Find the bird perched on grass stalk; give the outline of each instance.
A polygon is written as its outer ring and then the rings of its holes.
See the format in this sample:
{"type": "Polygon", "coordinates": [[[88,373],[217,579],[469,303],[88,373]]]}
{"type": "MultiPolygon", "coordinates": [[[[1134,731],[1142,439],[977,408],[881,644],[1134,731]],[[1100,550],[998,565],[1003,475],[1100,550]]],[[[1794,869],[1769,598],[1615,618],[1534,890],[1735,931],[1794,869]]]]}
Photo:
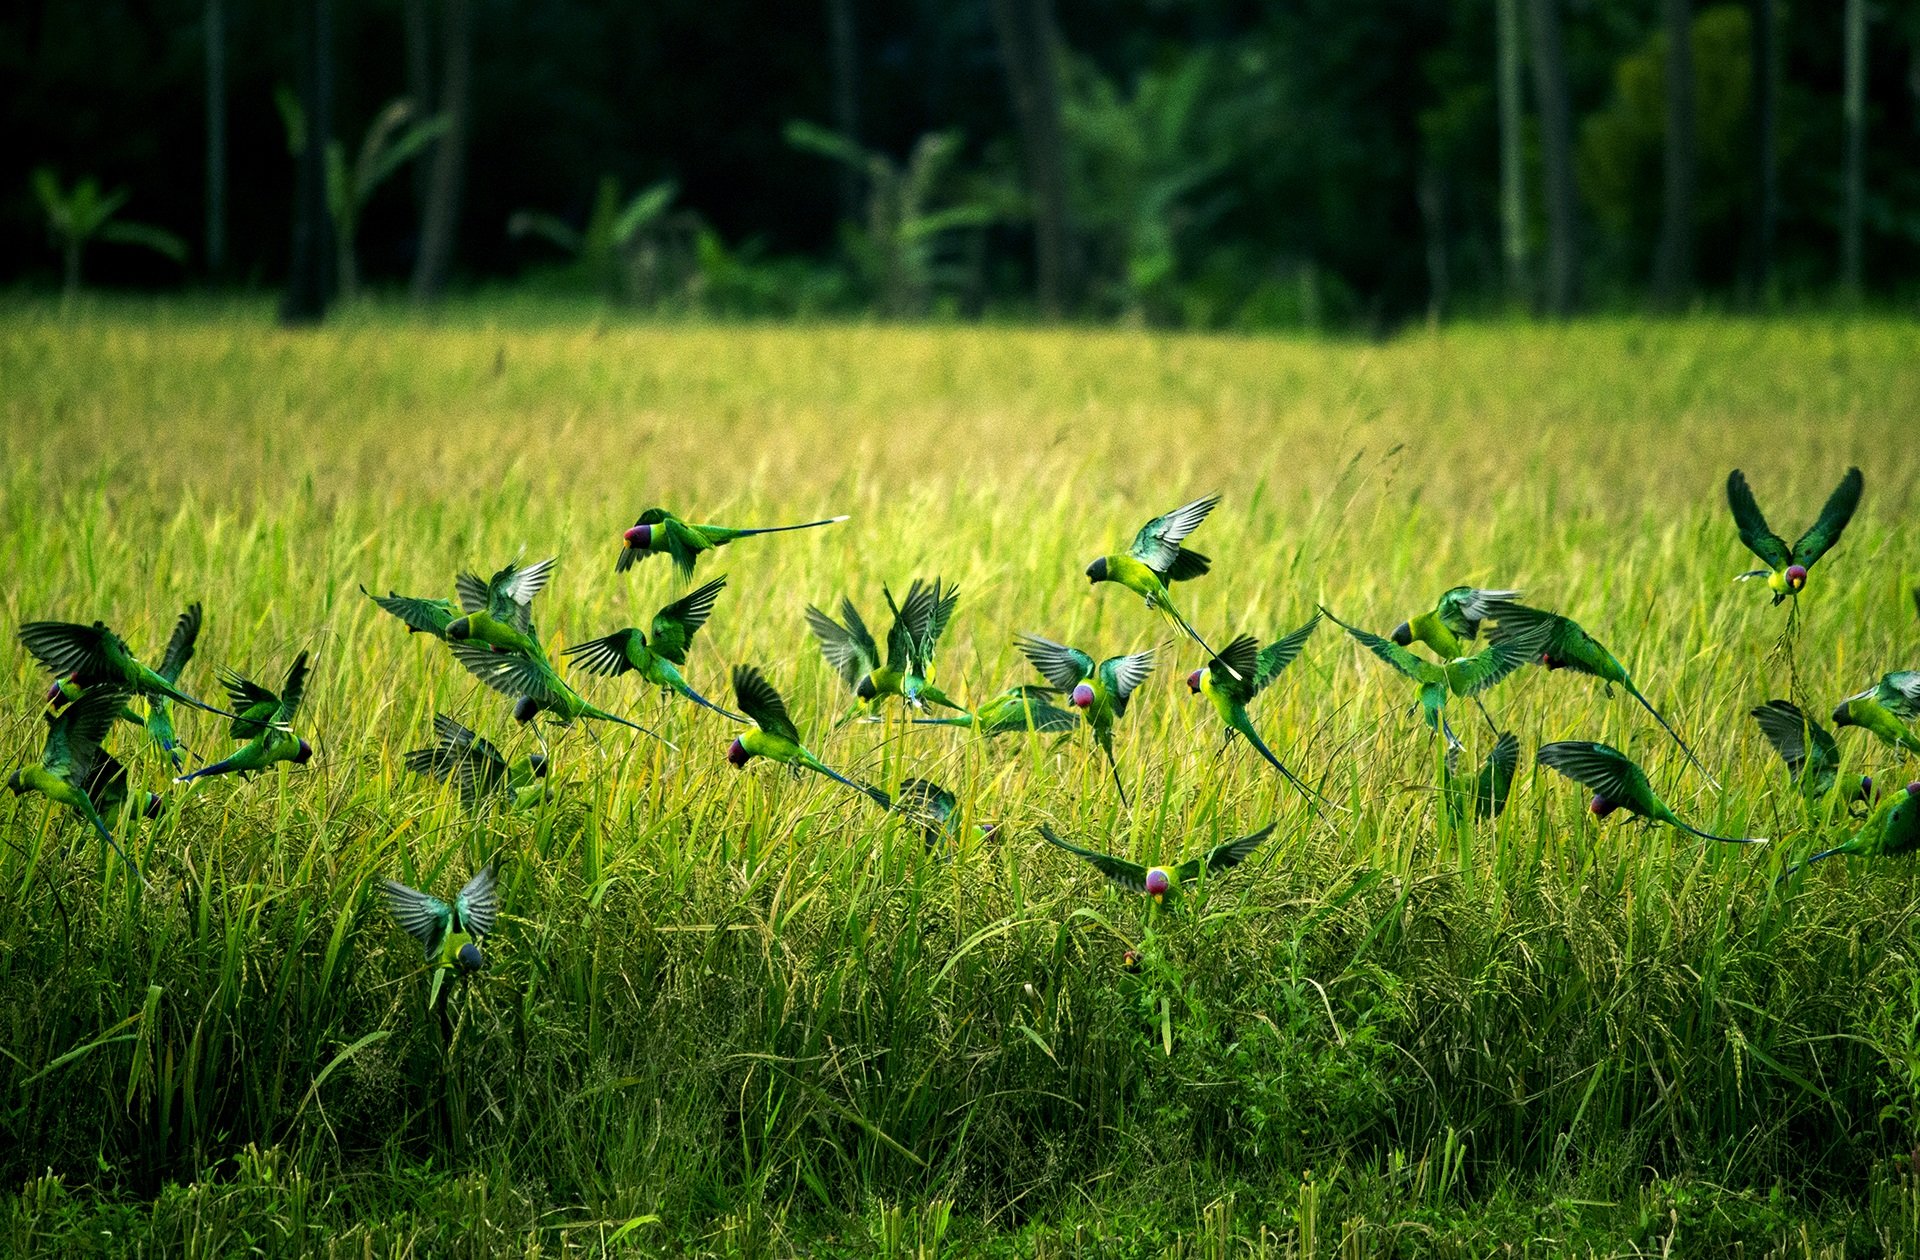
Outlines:
{"type": "Polygon", "coordinates": [[[62,711],[44,713],[47,728],[40,763],[17,770],[8,778],[8,787],[17,797],[33,791],[79,815],[94,829],[106,845],[140,878],[139,868],[117,842],[95,801],[85,789],[107,756],[101,744],[118,719],[130,693],[126,688],[96,682],[62,711]]]}
{"type": "Polygon", "coordinates": [[[1116,721],[1125,715],[1131,695],[1155,667],[1153,650],[1105,659],[1096,666],[1092,658],[1082,651],[1035,635],[1020,634],[1015,641],[1031,664],[1053,685],[1069,691],[1071,703],[1080,710],[1092,736],[1108,760],[1114,783],[1123,805],[1130,808],[1130,803],[1119,775],[1113,751],[1113,729],[1116,721]]]}
{"type": "Polygon", "coordinates": [[[1445,590],[1432,609],[1415,615],[1395,628],[1390,637],[1396,645],[1407,647],[1416,641],[1423,643],[1442,660],[1455,660],[1471,655],[1471,644],[1477,637],[1481,623],[1488,618],[1493,607],[1519,599],[1521,591],[1476,588],[1462,585],[1445,590]]]}
{"type": "Polygon", "coordinates": [[[1493,603],[1489,611],[1497,622],[1487,637],[1493,644],[1512,638],[1540,641],[1536,661],[1550,672],[1564,669],[1600,679],[1609,698],[1617,684],[1655,718],[1693,765],[1715,786],[1717,782],[1668,722],[1637,687],[1620,661],[1574,620],[1558,614],[1507,601],[1493,603]]]}
{"type": "Polygon", "coordinates": [[[1250,745],[1303,795],[1311,799],[1316,794],[1275,756],[1254,728],[1246,707],[1295,660],[1322,618],[1318,612],[1311,620],[1262,650],[1253,635],[1239,635],[1206,666],[1191,672],[1186,679],[1191,694],[1206,696],[1219,715],[1224,727],[1224,738],[1228,743],[1237,735],[1245,737],[1250,745]]]}
{"type": "Polygon", "coordinates": [[[1804,589],[1810,568],[1837,543],[1858,506],[1864,485],[1860,468],[1851,466],[1827,500],[1816,522],[1790,547],[1770,527],[1755,500],[1741,469],[1732,470],[1726,484],[1727,498],[1741,541],[1767,567],[1737,575],[1735,580],[1764,578],[1775,606],[1804,589]]]}
{"type": "MultiPolygon", "coordinates": [[[[1770,743],[1780,755],[1797,789],[1810,801],[1824,800],[1839,784],[1840,755],[1833,734],[1787,699],[1772,699],[1751,710],[1751,714],[1770,743]]],[[[1848,801],[1869,799],[1874,791],[1870,775],[1848,776],[1845,794],[1848,801]]]]}
{"type": "Polygon", "coordinates": [[[1174,866],[1148,866],[1073,844],[1062,839],[1045,823],[1038,828],[1048,842],[1085,860],[1115,885],[1127,891],[1147,896],[1156,907],[1164,905],[1168,898],[1177,896],[1182,887],[1201,876],[1238,865],[1271,836],[1276,824],[1271,823],[1254,833],[1213,846],[1205,853],[1174,866]]]}
{"type": "Polygon", "coordinates": [[[1542,746],[1536,754],[1537,761],[1593,791],[1589,810],[1601,820],[1621,808],[1651,822],[1662,822],[1703,839],[1736,844],[1763,844],[1764,838],[1736,838],[1707,833],[1683,821],[1658,798],[1642,768],[1620,751],[1602,743],[1583,741],[1560,741],[1542,746]]]}
{"type": "Polygon", "coordinates": [[[1911,782],[1875,809],[1853,837],[1840,845],[1816,853],[1782,873],[1782,879],[1804,866],[1835,856],[1861,856],[1871,858],[1905,856],[1920,850],[1920,782],[1911,782]]]}
{"type": "Polygon", "coordinates": [[[779,693],[754,665],[735,665],[732,676],[737,706],[756,728],[732,740],[726,758],[736,768],[743,768],[756,756],[796,768],[806,768],[865,795],[885,810],[892,806],[886,792],[843,776],[829,767],[805,747],[779,693]]]}
{"type": "Polygon", "coordinates": [[[721,576],[661,608],[650,622],[651,635],[633,627],[565,649],[562,655],[592,674],[615,676],[637,671],[642,680],[676,694],[739,723],[745,719],[712,703],[692,689],[676,667],[685,665],[693,637],[707,621],[720,592],[726,587],[726,576],[721,576]]]}
{"type": "Polygon", "coordinates": [[[1212,658],[1218,655],[1180,613],[1170,598],[1169,584],[1199,577],[1210,571],[1211,559],[1181,545],[1221,500],[1217,493],[1195,500],[1147,522],[1136,535],[1127,552],[1098,556],[1084,571],[1092,585],[1112,581],[1142,596],[1149,607],[1163,614],[1212,658]]]}
{"type": "Polygon", "coordinates": [[[436,714],[434,721],[436,741],[431,747],[406,752],[403,759],[408,770],[457,785],[463,805],[471,810],[497,798],[508,801],[512,810],[533,810],[548,798],[548,758],[538,752],[510,763],[493,743],[446,715],[436,714]]]}
{"type": "MultiPolygon", "coordinates": [[[[100,620],[88,625],[49,621],[23,623],[18,633],[24,647],[63,684],[83,690],[103,685],[144,697],[161,697],[231,719],[234,715],[201,702],[180,690],[174,682],[139,662],[124,641],[100,620]]],[[[63,692],[64,697],[71,698],[71,692],[63,692]]]]}
{"type": "Polygon", "coordinates": [[[1840,702],[1831,716],[1837,727],[1854,727],[1870,731],[1885,744],[1920,755],[1920,737],[1908,726],[1920,712],[1920,670],[1904,670],[1887,673],[1875,685],[1840,702]]]}
{"type": "Polygon", "coordinates": [[[224,671],[223,683],[238,714],[229,727],[234,740],[244,741],[244,746],[223,760],[176,778],[176,782],[189,782],[205,777],[233,773],[256,773],[282,761],[304,766],[314,754],[310,743],[292,733],[291,724],[303,699],[308,670],[308,652],[298,654],[278,694],[232,671],[224,671]]]}
{"type": "Polygon", "coordinates": [[[616,562],[616,571],[624,573],[636,563],[654,554],[665,553],[672,557],[676,570],[683,580],[690,579],[699,555],[745,537],[815,528],[845,521],[850,517],[842,515],[806,523],[773,527],[745,528],[690,524],[667,510],[657,506],[646,509],[634,524],[623,533],[623,547],[616,562]]]}

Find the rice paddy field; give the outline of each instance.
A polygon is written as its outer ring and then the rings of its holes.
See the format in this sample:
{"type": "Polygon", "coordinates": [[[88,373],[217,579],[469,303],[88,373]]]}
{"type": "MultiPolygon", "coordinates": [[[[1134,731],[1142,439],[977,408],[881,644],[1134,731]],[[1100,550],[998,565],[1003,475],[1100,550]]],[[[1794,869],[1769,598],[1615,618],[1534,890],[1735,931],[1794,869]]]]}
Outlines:
{"type": "MultiPolygon", "coordinates": [[[[1374,343],[1078,331],[637,326],[454,313],[437,327],[377,311],[319,333],[282,333],[263,308],[101,307],[68,319],[19,303],[0,313],[1,760],[38,760],[46,676],[12,636],[21,621],[106,619],[152,664],[183,606],[202,600],[207,624],[182,686],[215,699],[221,665],[273,682],[306,650],[308,764],[173,787],[163,755],[124,724],[111,746],[163,808],[122,833],[152,883],[143,889],[82,824],[36,795],[0,798],[0,1252],[17,1255],[1379,1256],[1920,1255],[1920,893],[1911,859],[1834,860],[1777,883],[1785,864],[1852,833],[1844,807],[1807,805],[1747,711],[1788,696],[1819,717],[1888,670],[1919,667],[1920,340],[1912,323],[1821,319],[1468,327],[1374,343]],[[851,514],[834,528],[742,541],[700,561],[729,584],[688,658],[688,681],[724,705],[732,664],[761,666],[827,764],[887,788],[930,777],[994,831],[930,853],[914,826],[821,777],[725,759],[737,726],[632,681],[570,675],[589,698],[668,737],[548,727],[553,799],[539,810],[478,812],[401,764],[445,712],[520,756],[534,739],[429,636],[408,634],[358,589],[449,597],[455,572],[558,556],[535,615],[550,652],[646,619],[685,588],[664,559],[615,574],[622,530],[648,505],[738,526],[851,514]],[[1718,778],[1709,783],[1637,705],[1585,678],[1528,667],[1483,697],[1524,754],[1506,813],[1456,828],[1437,805],[1437,751],[1405,682],[1329,623],[1251,711],[1271,747],[1335,804],[1312,810],[1185,686],[1205,658],[1127,593],[1082,575],[1150,517],[1216,488],[1224,501],[1192,539],[1215,569],[1178,590],[1202,634],[1277,637],[1324,606],[1383,634],[1457,583],[1519,588],[1607,643],[1718,778]],[[1163,646],[1115,737],[1128,810],[1086,733],[979,740],[949,729],[834,722],[853,701],[804,628],[803,609],[848,597],[881,624],[881,588],[939,575],[961,588],[937,679],[973,699],[1035,678],[1012,639],[1029,630],[1105,656],[1163,646]],[[1850,464],[1866,473],[1861,511],[1789,615],[1749,583],[1722,486],[1741,466],[1780,533],[1797,535],[1850,464]],[[379,900],[382,876],[445,892],[491,861],[503,901],[486,968],[430,1006],[431,971],[379,900]],[[1737,848],[1588,812],[1585,791],[1532,763],[1540,743],[1600,739],[1636,757],[1670,805],[1701,828],[1772,841],[1737,848]],[[1041,822],[1074,841],[1140,860],[1178,859],[1275,821],[1270,842],[1158,914],[1038,836],[1041,822]]],[[[1858,731],[1839,733],[1846,768],[1897,792],[1920,765],[1858,731]]],[[[231,750],[223,721],[177,710],[182,739],[203,758],[231,750]]],[[[1493,743],[1487,721],[1464,701],[1449,712],[1474,764],[1493,743]]]]}

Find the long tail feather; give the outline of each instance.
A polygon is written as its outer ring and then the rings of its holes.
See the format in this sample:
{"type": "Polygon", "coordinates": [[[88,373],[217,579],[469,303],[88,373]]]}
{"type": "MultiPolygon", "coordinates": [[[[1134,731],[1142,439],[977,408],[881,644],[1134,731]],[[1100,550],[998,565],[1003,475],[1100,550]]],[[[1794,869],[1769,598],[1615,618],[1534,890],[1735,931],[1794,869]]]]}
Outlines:
{"type": "Polygon", "coordinates": [[[1110,768],[1115,786],[1124,808],[1131,809],[1131,803],[1118,772],[1117,765],[1110,747],[1103,746],[1110,768]]]}
{"type": "Polygon", "coordinates": [[[1769,843],[1765,838],[1739,838],[1723,836],[1705,832],[1686,823],[1675,820],[1677,825],[1682,829],[1701,838],[1718,842],[1744,845],[1769,843]]]}
{"type": "Polygon", "coordinates": [[[884,792],[877,788],[857,782],[836,772],[822,763],[810,760],[805,763],[808,767],[833,780],[866,796],[884,810],[892,808],[891,798],[884,792]]]}
{"type": "Polygon", "coordinates": [[[842,522],[851,519],[847,514],[834,517],[798,524],[770,527],[761,527],[736,530],[736,537],[745,537],[813,528],[842,522]]]}
{"type": "Polygon", "coordinates": [[[1717,790],[1721,785],[1660,713],[1631,683],[1626,683],[1626,690],[1634,698],[1652,715],[1706,779],[1711,786],[1717,790]]]}
{"type": "Polygon", "coordinates": [[[1787,867],[1775,881],[1778,884],[1797,872],[1814,863],[1838,855],[1850,854],[1855,850],[1844,844],[1814,854],[1800,862],[1787,867]]]}
{"type": "Polygon", "coordinates": [[[102,819],[93,814],[88,820],[109,847],[144,884],[144,878],[138,866],[114,838],[102,819]]]}
{"type": "Polygon", "coordinates": [[[200,778],[229,772],[232,768],[230,758],[204,766],[197,770],[176,777],[174,781],[178,783],[189,783],[200,778]]]}
{"type": "Polygon", "coordinates": [[[1498,726],[1491,717],[1479,696],[1476,695],[1472,697],[1476,706],[1486,722],[1490,731],[1497,739],[1501,732],[1498,726]]]}
{"type": "Polygon", "coordinates": [[[675,751],[679,751],[678,746],[665,737],[646,727],[623,717],[608,712],[596,710],[586,716],[620,724],[652,737],[675,751]]]}
{"type": "Polygon", "coordinates": [[[962,727],[970,727],[975,723],[970,714],[956,717],[936,718],[916,718],[911,720],[910,725],[928,725],[962,727]]]}
{"type": "Polygon", "coordinates": [[[1335,808],[1340,808],[1309,786],[1284,765],[1250,726],[1243,733],[1249,742],[1264,759],[1285,777],[1288,781],[1311,805],[1317,802],[1335,808]]]}
{"type": "Polygon", "coordinates": [[[747,719],[715,704],[688,687],[682,690],[681,694],[695,703],[711,710],[735,722],[746,723],[747,719]]]}
{"type": "Polygon", "coordinates": [[[1177,626],[1226,671],[1234,679],[1241,680],[1241,674],[1230,664],[1220,658],[1207,642],[1185,619],[1171,603],[1162,601],[1161,607],[1177,626]]]}

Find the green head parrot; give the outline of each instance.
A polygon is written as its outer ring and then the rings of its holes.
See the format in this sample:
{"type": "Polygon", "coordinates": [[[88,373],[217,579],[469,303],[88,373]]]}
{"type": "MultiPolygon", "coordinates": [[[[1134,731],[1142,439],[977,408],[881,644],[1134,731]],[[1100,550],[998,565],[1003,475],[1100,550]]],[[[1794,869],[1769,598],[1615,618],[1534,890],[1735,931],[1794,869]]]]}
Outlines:
{"type": "Polygon", "coordinates": [[[530,655],[538,653],[538,638],[531,615],[531,602],[549,582],[555,562],[554,557],[524,568],[511,562],[485,581],[469,571],[456,575],[456,586],[465,614],[450,620],[443,633],[449,641],[482,643],[503,651],[515,651],[530,655]]]}
{"type": "Polygon", "coordinates": [[[200,778],[237,772],[254,774],[282,761],[304,766],[313,756],[312,745],[292,732],[292,724],[302,701],[308,673],[308,653],[302,651],[292,665],[278,694],[233,671],[222,671],[223,684],[237,715],[231,724],[230,735],[244,745],[225,759],[176,778],[176,782],[191,782],[200,778]]]}
{"type": "Polygon", "coordinates": [[[422,945],[424,961],[433,968],[433,980],[428,999],[429,1006],[437,1006],[447,975],[465,978],[483,969],[487,964],[480,944],[493,932],[498,916],[498,895],[490,865],[476,874],[460,889],[451,903],[389,878],[381,881],[386,907],[400,927],[422,945]]]}
{"type": "MultiPolygon", "coordinates": [[[[1751,714],[1767,739],[1783,760],[1796,787],[1809,800],[1824,800],[1839,784],[1840,755],[1833,735],[1814,719],[1787,700],[1772,699],[1751,710],[1751,714]]],[[[1872,778],[1863,775],[1848,777],[1845,795],[1848,802],[1870,799],[1873,793],[1872,778]]]]}
{"type": "Polygon", "coordinates": [[[1920,782],[1910,782],[1901,790],[1895,792],[1872,812],[1853,837],[1840,845],[1815,853],[1796,866],[1790,867],[1781,875],[1783,879],[1801,867],[1834,856],[1860,856],[1870,858],[1908,856],[1920,850],[1920,782]]]}
{"type": "Polygon", "coordinates": [[[1147,522],[1136,535],[1127,552],[1099,556],[1084,571],[1092,585],[1110,581],[1138,593],[1150,607],[1166,616],[1212,658],[1218,655],[1180,613],[1170,598],[1169,584],[1201,577],[1212,567],[1209,558],[1182,545],[1221,500],[1217,492],[1195,500],[1147,522]]]}
{"type": "Polygon", "coordinates": [[[712,703],[693,689],[680,673],[695,634],[706,624],[719,594],[726,586],[726,576],[721,576],[661,608],[650,622],[651,635],[632,627],[566,649],[562,655],[590,674],[612,676],[636,671],[643,681],[676,694],[739,723],[746,719],[712,703]]]}
{"type": "Polygon", "coordinates": [[[592,705],[560,676],[536,641],[533,652],[503,650],[478,643],[457,641],[449,643],[456,660],[486,686],[514,700],[516,721],[527,722],[540,712],[546,712],[552,721],[564,726],[579,721],[616,723],[658,740],[672,748],[676,746],[647,727],[592,705]]]}
{"type": "MultiPolygon", "coordinates": [[[[96,682],[61,712],[44,714],[47,729],[40,762],[18,769],[8,779],[8,788],[17,796],[34,791],[81,817],[140,879],[139,868],[115,840],[100,808],[86,790],[107,757],[102,744],[132,693],[125,687],[96,682]]],[[[117,776],[124,793],[124,770],[117,776]]],[[[107,779],[116,777],[107,769],[107,779]]]]}
{"type": "Polygon", "coordinates": [[[548,758],[538,752],[510,763],[493,743],[446,715],[436,714],[434,721],[436,741],[431,747],[406,752],[403,762],[409,770],[445,782],[456,783],[463,805],[472,810],[494,801],[507,801],[514,810],[535,809],[548,798],[548,758]]]}
{"type": "Polygon", "coordinates": [[[732,676],[737,707],[756,728],[734,739],[727,750],[727,761],[737,769],[744,768],[754,756],[792,767],[808,769],[865,795],[885,810],[893,803],[884,791],[855,781],[830,769],[805,747],[780,695],[754,665],[735,665],[732,676]]]}
{"type": "Polygon", "coordinates": [[[1860,728],[1871,732],[1887,745],[1920,755],[1920,738],[1909,725],[1920,712],[1920,670],[1904,670],[1887,673],[1875,685],[1840,702],[1832,716],[1836,726],[1860,728]]]}
{"type": "Polygon", "coordinates": [[[1514,636],[1470,656],[1434,663],[1387,639],[1344,622],[1323,607],[1322,612],[1378,658],[1419,685],[1417,704],[1429,727],[1444,732],[1450,745],[1456,741],[1444,720],[1444,708],[1450,696],[1477,697],[1537,656],[1540,642],[1539,632],[1514,636]]]}
{"type": "Polygon", "coordinates": [[[1480,626],[1494,607],[1518,599],[1522,592],[1515,590],[1485,589],[1457,585],[1443,593],[1433,609],[1414,615],[1397,627],[1390,636],[1396,645],[1406,647],[1417,641],[1424,643],[1442,660],[1458,659],[1471,654],[1470,644],[1477,638],[1480,626]]]}

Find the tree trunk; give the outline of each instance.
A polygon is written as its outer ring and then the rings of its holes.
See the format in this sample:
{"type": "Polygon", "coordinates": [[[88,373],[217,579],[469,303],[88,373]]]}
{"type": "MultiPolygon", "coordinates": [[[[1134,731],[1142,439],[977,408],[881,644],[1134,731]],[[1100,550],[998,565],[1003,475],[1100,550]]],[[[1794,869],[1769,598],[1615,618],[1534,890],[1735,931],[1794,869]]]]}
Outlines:
{"type": "MultiPolygon", "coordinates": [[[[833,122],[836,130],[849,140],[858,143],[860,137],[858,111],[858,47],[853,0],[827,0],[833,122]]],[[[861,184],[858,172],[843,162],[839,167],[837,188],[841,220],[856,223],[861,215],[861,184]]]]}
{"type": "Polygon", "coordinates": [[[1525,302],[1529,289],[1527,270],[1528,252],[1524,182],[1524,110],[1522,85],[1524,57],[1519,0],[1496,0],[1497,56],[1497,91],[1500,155],[1500,207],[1505,278],[1510,301],[1525,302]]]}
{"type": "Polygon", "coordinates": [[[1752,53],[1755,94],[1754,118],[1755,200],[1752,215],[1752,243],[1750,251],[1750,283],[1753,300],[1765,303],[1771,290],[1773,253],[1779,216],[1778,127],[1779,71],[1777,0],[1754,0],[1752,18],[1752,53]]]}
{"type": "Polygon", "coordinates": [[[1548,229],[1548,241],[1544,294],[1544,310],[1553,317],[1564,318],[1575,312],[1579,303],[1578,223],[1573,157],[1572,114],[1558,0],[1527,0],[1536,96],[1540,117],[1543,177],[1548,229]]]}
{"type": "Polygon", "coordinates": [[[463,187],[466,134],[469,126],[472,42],[470,0],[444,0],[442,38],[443,60],[438,112],[448,118],[447,130],[434,142],[427,199],[423,208],[420,247],[410,289],[415,302],[437,301],[445,287],[456,242],[463,187]]]}
{"type": "Polygon", "coordinates": [[[1663,214],[1653,276],[1656,299],[1668,308],[1684,305],[1692,289],[1695,186],[1697,175],[1691,0],[1661,0],[1666,39],[1665,74],[1665,135],[1663,173],[1663,214]]]}
{"type": "MultiPolygon", "coordinates": [[[[403,0],[402,10],[406,92],[413,103],[418,118],[430,118],[436,112],[432,79],[432,49],[433,35],[427,0],[403,0]]],[[[416,208],[424,207],[428,198],[431,181],[430,163],[417,159],[410,166],[416,208]]]]}
{"type": "Polygon", "coordinates": [[[1448,262],[1445,206],[1447,186],[1445,173],[1437,157],[1430,153],[1419,169],[1417,198],[1423,224],[1429,295],[1427,317],[1429,325],[1437,327],[1445,315],[1450,299],[1450,274],[1448,262]]]}
{"type": "Polygon", "coordinates": [[[227,109],[225,0],[205,0],[203,33],[205,49],[206,162],[204,259],[207,272],[215,277],[225,269],[227,234],[227,109]]]}
{"type": "Polygon", "coordinates": [[[993,15],[1028,169],[1030,193],[1034,207],[1038,300],[1047,318],[1059,319],[1069,310],[1076,295],[1078,276],[1078,245],[1069,196],[1066,146],[1059,74],[1059,41],[1049,0],[992,0],[993,15]]]}
{"type": "Polygon", "coordinates": [[[330,216],[326,192],[325,155],[330,143],[332,55],[330,0],[302,0],[296,17],[300,27],[298,82],[307,130],[305,146],[297,159],[290,270],[280,309],[281,323],[292,326],[320,323],[331,297],[330,266],[332,257],[330,216]]]}
{"type": "Polygon", "coordinates": [[[1841,289],[1850,298],[1859,296],[1862,279],[1862,232],[1866,114],[1866,0],[1846,0],[1844,11],[1844,60],[1843,103],[1845,138],[1841,216],[1841,289]]]}

